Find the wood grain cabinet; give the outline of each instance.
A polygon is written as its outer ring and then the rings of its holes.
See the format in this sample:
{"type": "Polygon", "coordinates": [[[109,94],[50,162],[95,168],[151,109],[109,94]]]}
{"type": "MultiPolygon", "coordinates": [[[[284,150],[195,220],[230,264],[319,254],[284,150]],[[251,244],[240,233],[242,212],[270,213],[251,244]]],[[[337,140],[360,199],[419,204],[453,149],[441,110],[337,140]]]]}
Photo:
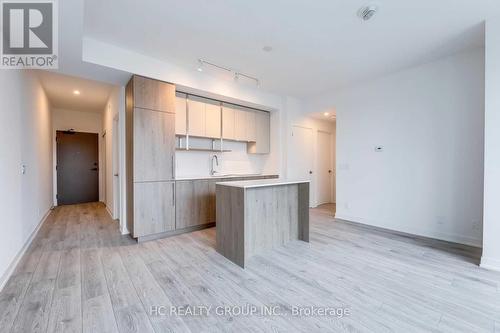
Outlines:
{"type": "Polygon", "coordinates": [[[221,138],[221,111],[220,102],[210,101],[205,104],[205,137],[212,138],[221,138]]]}
{"type": "Polygon", "coordinates": [[[136,75],[134,75],[132,79],[133,85],[133,97],[134,107],[166,112],[175,113],[175,100],[172,98],[175,93],[175,86],[171,84],[148,78],[136,75]]]}
{"type": "Polygon", "coordinates": [[[148,239],[175,229],[175,143],[176,107],[175,86],[168,83],[134,75],[126,86],[126,165],[127,217],[127,226],[132,236],[140,241],[148,239]]]}
{"type": "Polygon", "coordinates": [[[186,95],[181,93],[176,93],[175,104],[175,110],[176,114],[175,119],[175,131],[176,135],[181,135],[183,136],[187,134],[187,104],[186,95]]]}
{"type": "Polygon", "coordinates": [[[247,126],[246,124],[247,120],[246,111],[241,109],[234,109],[235,116],[234,119],[234,134],[235,140],[240,141],[247,141],[247,126]]]}
{"type": "Polygon", "coordinates": [[[249,142],[247,147],[249,153],[256,154],[270,154],[270,113],[266,112],[255,111],[256,127],[256,137],[255,142],[249,142]]]}
{"type": "Polygon", "coordinates": [[[133,116],[134,126],[134,138],[133,145],[134,153],[133,157],[134,161],[134,182],[149,181],[160,181],[173,180],[175,171],[174,159],[175,153],[175,135],[173,135],[175,128],[175,114],[173,114],[145,109],[135,108],[133,116]]]}
{"type": "Polygon", "coordinates": [[[236,140],[235,133],[235,110],[229,106],[223,105],[222,112],[222,135],[223,139],[230,140],[236,140]]]}
{"type": "Polygon", "coordinates": [[[204,137],[205,135],[206,108],[206,106],[203,100],[199,98],[189,96],[187,101],[188,105],[187,109],[188,115],[188,134],[192,136],[200,137],[204,137]]]}
{"type": "Polygon", "coordinates": [[[185,181],[176,181],[176,230],[199,226],[206,224],[215,222],[215,205],[210,192],[211,188],[210,184],[211,180],[189,180],[185,181]]]}
{"type": "Polygon", "coordinates": [[[246,110],[246,141],[251,142],[256,142],[257,138],[257,131],[256,116],[256,112],[252,110],[248,110],[247,112],[246,110]]]}
{"type": "Polygon", "coordinates": [[[134,237],[145,237],[174,230],[175,228],[175,182],[146,182],[134,184],[134,198],[135,202],[134,217],[134,237]]]}

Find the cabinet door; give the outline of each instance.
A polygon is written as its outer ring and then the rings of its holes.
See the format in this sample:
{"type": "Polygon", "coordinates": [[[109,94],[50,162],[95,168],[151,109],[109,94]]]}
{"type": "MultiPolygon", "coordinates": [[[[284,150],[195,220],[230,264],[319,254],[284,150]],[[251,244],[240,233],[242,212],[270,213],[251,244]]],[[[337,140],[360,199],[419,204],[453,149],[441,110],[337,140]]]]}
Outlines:
{"type": "Polygon", "coordinates": [[[255,112],[256,122],[256,142],[248,143],[248,153],[257,154],[266,154],[270,153],[270,114],[267,112],[255,112]]]}
{"type": "Polygon", "coordinates": [[[210,221],[209,186],[209,180],[195,180],[193,181],[180,181],[176,182],[176,229],[182,229],[206,224],[212,222],[210,221]]]}
{"type": "Polygon", "coordinates": [[[235,139],[239,141],[247,141],[247,133],[246,122],[247,120],[246,115],[246,111],[240,109],[236,109],[234,110],[235,114],[235,139]]]}
{"type": "Polygon", "coordinates": [[[217,103],[207,103],[205,107],[206,107],[205,114],[205,133],[206,137],[211,138],[221,138],[221,114],[220,105],[217,103]]]}
{"type": "Polygon", "coordinates": [[[175,135],[175,114],[168,113],[135,108],[133,116],[133,166],[134,182],[151,181],[164,181],[174,179],[175,135]]]}
{"type": "Polygon", "coordinates": [[[186,135],[186,130],[187,116],[186,109],[187,105],[186,100],[186,96],[183,94],[176,94],[175,103],[175,109],[176,113],[175,120],[175,131],[176,135],[186,135]]]}
{"type": "Polygon", "coordinates": [[[201,137],[205,136],[205,103],[195,98],[190,97],[188,100],[188,129],[189,135],[201,137]]]}
{"type": "Polygon", "coordinates": [[[222,133],[223,139],[231,140],[235,140],[235,127],[234,129],[235,123],[235,110],[229,107],[225,106],[223,106],[222,113],[222,133]]]}
{"type": "Polygon", "coordinates": [[[246,138],[248,142],[256,142],[257,137],[256,120],[256,114],[257,113],[252,110],[248,110],[247,112],[246,110],[246,130],[247,138],[246,138]]]}
{"type": "Polygon", "coordinates": [[[166,112],[175,113],[175,103],[174,99],[175,91],[175,86],[172,84],[135,75],[133,78],[134,107],[166,112]]]}
{"type": "Polygon", "coordinates": [[[134,183],[134,225],[133,238],[152,235],[173,230],[175,229],[175,182],[148,182],[146,183],[134,183]]]}

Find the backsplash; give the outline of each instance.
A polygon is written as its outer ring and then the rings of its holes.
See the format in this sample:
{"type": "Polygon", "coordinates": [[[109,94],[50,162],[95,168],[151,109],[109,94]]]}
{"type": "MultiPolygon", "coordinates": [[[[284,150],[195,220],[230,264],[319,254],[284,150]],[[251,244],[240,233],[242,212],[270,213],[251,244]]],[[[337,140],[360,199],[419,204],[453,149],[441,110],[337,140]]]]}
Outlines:
{"type": "Polygon", "coordinates": [[[232,152],[211,152],[189,151],[176,151],[176,178],[201,177],[206,177],[210,176],[211,162],[213,155],[217,155],[219,160],[219,166],[215,168],[218,175],[229,174],[263,174],[265,163],[270,155],[253,155],[247,153],[247,144],[243,142],[224,141],[224,149],[232,152]]]}

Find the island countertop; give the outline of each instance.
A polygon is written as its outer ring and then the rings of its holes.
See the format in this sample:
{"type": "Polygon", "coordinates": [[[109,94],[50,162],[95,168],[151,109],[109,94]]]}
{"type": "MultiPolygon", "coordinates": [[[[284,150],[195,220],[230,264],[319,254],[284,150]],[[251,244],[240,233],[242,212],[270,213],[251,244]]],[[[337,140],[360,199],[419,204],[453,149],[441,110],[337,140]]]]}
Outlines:
{"type": "Polygon", "coordinates": [[[279,178],[277,179],[261,179],[255,180],[237,181],[221,182],[216,184],[216,185],[232,187],[245,188],[253,188],[273,186],[287,185],[296,184],[310,183],[310,180],[299,180],[293,179],[279,178]]]}

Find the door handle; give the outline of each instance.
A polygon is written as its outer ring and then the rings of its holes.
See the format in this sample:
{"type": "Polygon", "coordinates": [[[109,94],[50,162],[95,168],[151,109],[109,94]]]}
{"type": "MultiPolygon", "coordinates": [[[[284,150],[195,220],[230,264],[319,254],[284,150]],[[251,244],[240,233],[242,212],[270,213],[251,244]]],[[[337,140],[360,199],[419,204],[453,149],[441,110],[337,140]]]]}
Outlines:
{"type": "Polygon", "coordinates": [[[313,174],[313,171],[309,171],[309,174],[313,174]]]}
{"type": "Polygon", "coordinates": [[[332,170],[328,170],[329,173],[332,173],[332,170]]]}
{"type": "Polygon", "coordinates": [[[98,171],[98,168],[92,168],[89,170],[94,171],[98,171]]]}

